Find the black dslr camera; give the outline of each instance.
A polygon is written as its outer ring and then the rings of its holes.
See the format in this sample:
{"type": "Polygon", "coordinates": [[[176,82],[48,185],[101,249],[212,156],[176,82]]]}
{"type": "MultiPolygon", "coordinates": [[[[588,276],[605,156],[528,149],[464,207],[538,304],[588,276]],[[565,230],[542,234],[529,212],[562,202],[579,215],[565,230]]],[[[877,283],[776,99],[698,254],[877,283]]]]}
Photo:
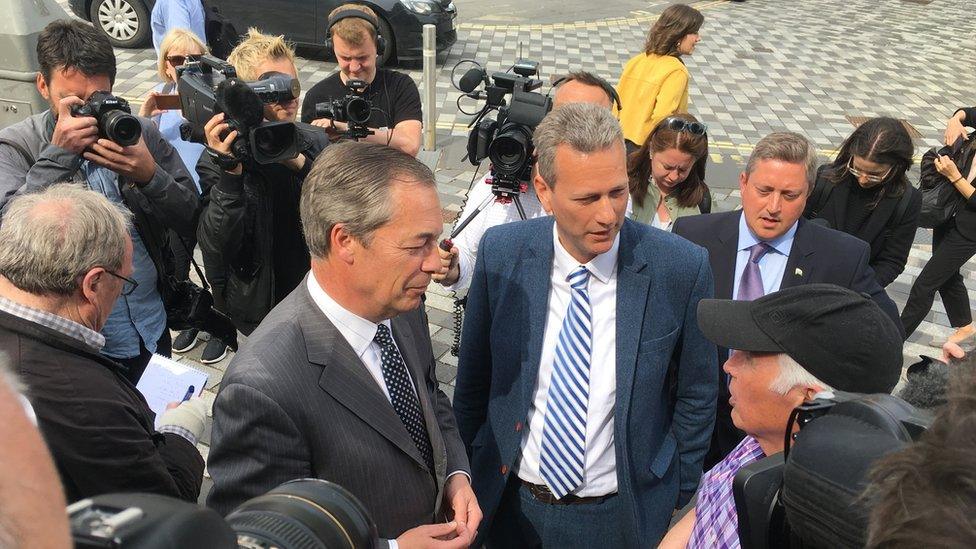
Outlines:
{"type": "Polygon", "coordinates": [[[302,147],[294,122],[264,122],[264,104],[288,101],[298,97],[301,88],[298,80],[284,75],[276,75],[254,82],[244,82],[237,78],[235,67],[213,56],[203,56],[197,61],[189,62],[178,68],[178,92],[180,96],[183,115],[187,122],[181,126],[181,135],[185,140],[206,144],[204,127],[214,115],[223,112],[230,131],[236,130],[238,134],[232,145],[233,156],[242,161],[252,160],[259,164],[271,164],[296,157],[302,147]]]}
{"type": "Polygon", "coordinates": [[[375,133],[366,126],[373,110],[371,102],[363,95],[368,84],[361,80],[348,80],[345,85],[347,89],[347,95],[343,98],[315,104],[315,119],[327,118],[332,120],[334,129],[334,122],[342,122],[347,124],[347,130],[343,132],[336,132],[345,137],[352,139],[360,139],[375,133]]]}
{"type": "Polygon", "coordinates": [[[246,501],[223,518],[213,510],[169,497],[155,494],[123,493],[101,495],[74,503],[67,508],[75,549],[113,548],[119,549],[375,549],[379,544],[376,526],[360,501],[348,491],[335,484],[320,479],[302,479],[287,482],[265,494],[246,501]]]}
{"type": "Polygon", "coordinates": [[[861,496],[867,486],[868,472],[877,460],[916,441],[931,426],[932,414],[916,409],[901,399],[887,394],[866,395],[836,392],[834,398],[813,400],[795,409],[784,434],[785,440],[794,439],[792,446],[786,445],[787,451],[764,458],[741,468],[734,477],[733,488],[741,547],[747,549],[822,547],[826,548],[865,547],[869,508],[861,496]],[[797,433],[792,433],[794,423],[801,427],[797,433]]]}
{"type": "Polygon", "coordinates": [[[469,134],[467,149],[467,157],[472,164],[477,165],[486,157],[490,160],[493,191],[497,196],[511,195],[515,197],[521,192],[522,182],[529,181],[534,161],[532,135],[535,128],[552,108],[551,98],[535,91],[543,85],[542,80],[530,78],[538,74],[539,64],[533,61],[519,60],[510,68],[514,73],[494,72],[489,79],[486,71],[479,66],[468,70],[455,85],[461,91],[468,97],[486,100],[486,105],[468,127],[474,127],[469,134]],[[497,110],[498,114],[495,120],[484,117],[493,110],[497,110]],[[508,93],[512,96],[510,102],[506,102],[505,97],[508,93]],[[484,90],[475,90],[483,84],[484,90]]]}
{"type": "Polygon", "coordinates": [[[122,146],[130,146],[136,144],[141,136],[142,128],[138,119],[132,115],[128,102],[124,99],[113,95],[107,91],[95,91],[83,105],[72,105],[71,114],[77,117],[94,117],[97,121],[99,136],[112,141],[122,146]]]}

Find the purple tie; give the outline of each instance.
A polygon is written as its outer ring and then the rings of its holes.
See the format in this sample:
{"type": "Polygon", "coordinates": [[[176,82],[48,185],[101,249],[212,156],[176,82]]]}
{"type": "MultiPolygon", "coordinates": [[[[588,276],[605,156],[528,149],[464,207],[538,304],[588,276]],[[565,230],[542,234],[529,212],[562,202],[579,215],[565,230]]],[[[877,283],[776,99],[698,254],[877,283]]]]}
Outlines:
{"type": "Polygon", "coordinates": [[[764,288],[760,269],[758,263],[764,255],[772,249],[766,242],[760,242],[750,247],[750,257],[741,276],[736,300],[742,300],[749,301],[754,300],[764,295],[764,288]]]}

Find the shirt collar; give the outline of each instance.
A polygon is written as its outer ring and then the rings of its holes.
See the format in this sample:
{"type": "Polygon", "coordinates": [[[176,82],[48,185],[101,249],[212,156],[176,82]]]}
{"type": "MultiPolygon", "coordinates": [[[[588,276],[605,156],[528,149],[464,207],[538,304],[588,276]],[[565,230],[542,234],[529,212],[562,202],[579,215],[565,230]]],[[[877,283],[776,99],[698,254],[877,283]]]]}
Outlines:
{"type": "MultiPolygon", "coordinates": [[[[615,275],[620,239],[619,230],[611,247],[607,252],[597,256],[584,265],[591,274],[601,282],[605,284],[615,275]]],[[[565,280],[580,264],[563,246],[559,240],[556,223],[553,223],[554,268],[557,275],[565,280]]]]}
{"type": "MultiPolygon", "coordinates": [[[[307,286],[313,301],[336,327],[353,349],[357,356],[362,357],[373,341],[379,325],[355,314],[346,309],[329,296],[316,281],[313,274],[309,273],[307,277],[307,286]]],[[[390,322],[388,318],[381,323],[390,328],[390,322]]]]}
{"type": "MultiPolygon", "coordinates": [[[[791,250],[792,242],[798,227],[799,219],[784,234],[772,240],[765,242],[770,246],[779,254],[788,256],[791,250]]],[[[740,251],[748,249],[760,241],[749,227],[745,219],[744,211],[740,214],[738,244],[737,250],[740,251]]]]}
{"type": "Polygon", "coordinates": [[[27,321],[49,328],[78,341],[98,351],[104,347],[105,343],[104,335],[70,319],[16,302],[6,298],[0,297],[0,310],[27,321]]]}

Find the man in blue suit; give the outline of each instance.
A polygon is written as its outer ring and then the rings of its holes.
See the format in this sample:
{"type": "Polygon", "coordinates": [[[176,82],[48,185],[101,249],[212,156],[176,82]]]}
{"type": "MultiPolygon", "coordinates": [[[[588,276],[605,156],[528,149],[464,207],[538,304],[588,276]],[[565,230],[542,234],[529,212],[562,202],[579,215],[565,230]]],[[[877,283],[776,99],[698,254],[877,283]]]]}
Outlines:
{"type": "Polygon", "coordinates": [[[674,509],[688,501],[697,487],[715,413],[717,353],[699,330],[695,316],[698,300],[712,295],[712,277],[706,251],[684,240],[624,218],[628,195],[624,142],[618,123],[604,107],[574,103],[553,110],[539,126],[534,135],[539,171],[533,183],[542,205],[553,216],[491,228],[481,242],[468,297],[454,401],[459,430],[470,457],[474,489],[485,516],[478,541],[493,547],[620,547],[652,546],[662,537],[674,509]]]}

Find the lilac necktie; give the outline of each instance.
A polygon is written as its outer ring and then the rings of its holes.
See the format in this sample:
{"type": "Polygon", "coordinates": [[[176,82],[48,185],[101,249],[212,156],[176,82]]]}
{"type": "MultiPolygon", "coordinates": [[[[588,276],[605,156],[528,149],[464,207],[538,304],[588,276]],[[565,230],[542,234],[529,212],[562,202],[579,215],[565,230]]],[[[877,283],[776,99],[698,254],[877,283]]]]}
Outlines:
{"type": "Polygon", "coordinates": [[[772,249],[766,242],[760,242],[750,247],[750,256],[741,276],[738,291],[736,296],[736,300],[740,300],[751,301],[763,296],[765,293],[760,269],[758,263],[764,255],[772,249]]]}

